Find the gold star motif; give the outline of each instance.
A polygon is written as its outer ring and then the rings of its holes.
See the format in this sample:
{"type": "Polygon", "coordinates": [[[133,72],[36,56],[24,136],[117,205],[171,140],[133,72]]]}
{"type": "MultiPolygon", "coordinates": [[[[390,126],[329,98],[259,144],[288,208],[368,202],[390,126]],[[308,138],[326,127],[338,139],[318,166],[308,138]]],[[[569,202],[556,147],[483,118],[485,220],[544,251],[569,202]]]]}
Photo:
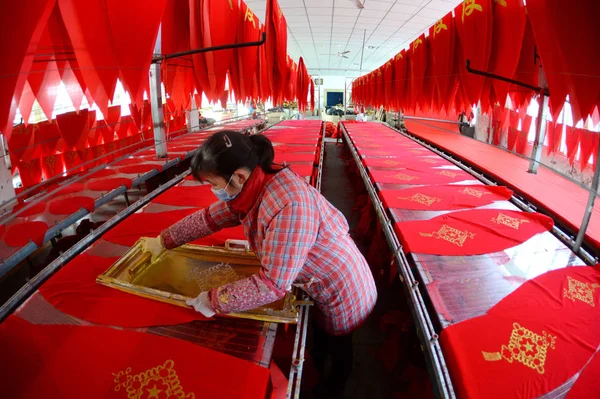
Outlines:
{"type": "Polygon", "coordinates": [[[149,394],[148,398],[159,398],[159,393],[163,392],[157,388],[156,384],[155,383],[152,389],[147,389],[147,390],[149,394]]]}

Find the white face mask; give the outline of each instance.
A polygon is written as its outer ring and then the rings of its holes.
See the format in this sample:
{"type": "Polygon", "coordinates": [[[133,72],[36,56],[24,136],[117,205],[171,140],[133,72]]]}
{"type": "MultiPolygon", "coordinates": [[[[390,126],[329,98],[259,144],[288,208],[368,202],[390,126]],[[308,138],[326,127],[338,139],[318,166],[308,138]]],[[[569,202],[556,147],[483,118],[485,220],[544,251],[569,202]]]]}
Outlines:
{"type": "Polygon", "coordinates": [[[228,181],[225,187],[220,189],[211,188],[211,190],[216,197],[220,200],[226,202],[228,202],[232,200],[239,195],[239,194],[243,188],[243,184],[239,192],[233,195],[229,195],[226,190],[228,187],[233,177],[233,174],[228,181]]]}

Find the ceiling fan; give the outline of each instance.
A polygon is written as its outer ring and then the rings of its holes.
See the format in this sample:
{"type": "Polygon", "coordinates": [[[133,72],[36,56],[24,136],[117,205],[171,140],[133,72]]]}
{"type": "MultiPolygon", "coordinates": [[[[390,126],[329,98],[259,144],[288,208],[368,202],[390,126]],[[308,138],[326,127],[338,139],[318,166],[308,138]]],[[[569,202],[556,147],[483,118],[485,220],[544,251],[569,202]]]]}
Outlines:
{"type": "Polygon", "coordinates": [[[335,53],[327,54],[320,54],[323,55],[334,55],[338,57],[345,58],[350,58],[346,55],[350,53],[349,49],[348,51],[339,52],[335,53]]]}

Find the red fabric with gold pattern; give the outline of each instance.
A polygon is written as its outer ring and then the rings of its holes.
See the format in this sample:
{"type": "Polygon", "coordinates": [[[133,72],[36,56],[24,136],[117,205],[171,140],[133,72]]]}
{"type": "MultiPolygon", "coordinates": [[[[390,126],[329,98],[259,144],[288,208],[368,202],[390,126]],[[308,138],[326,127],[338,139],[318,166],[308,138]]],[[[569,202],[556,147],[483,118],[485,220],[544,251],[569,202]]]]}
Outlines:
{"type": "Polygon", "coordinates": [[[30,149],[33,144],[34,136],[34,125],[31,124],[27,126],[20,124],[13,128],[8,141],[8,147],[12,164],[16,166],[22,158],[30,149]]]}
{"type": "Polygon", "coordinates": [[[453,165],[452,163],[440,157],[429,157],[409,156],[411,157],[391,158],[367,158],[363,159],[364,166],[375,168],[390,168],[413,167],[426,167],[449,166],[453,165]]]}
{"type": "Polygon", "coordinates": [[[446,186],[430,186],[418,187],[401,190],[384,190],[380,191],[381,198],[387,208],[394,208],[420,210],[454,210],[477,207],[489,204],[495,201],[502,201],[509,200],[514,192],[505,187],[499,186],[487,186],[483,185],[479,186],[467,185],[448,185],[446,186]]]}
{"type": "Polygon", "coordinates": [[[41,147],[41,152],[43,156],[53,155],[56,151],[61,139],[61,135],[57,125],[53,120],[52,122],[41,122],[36,125],[37,129],[35,134],[36,144],[41,147]]]}
{"type": "Polygon", "coordinates": [[[42,170],[46,180],[58,175],[62,175],[64,168],[64,163],[63,158],[61,153],[56,155],[50,155],[42,158],[41,163],[42,170]]]}
{"type": "Polygon", "coordinates": [[[59,310],[70,315],[89,322],[105,325],[129,327],[140,327],[156,325],[170,325],[205,319],[202,315],[191,310],[151,300],[103,286],[96,282],[96,278],[103,273],[119,259],[118,257],[102,257],[85,254],[81,254],[63,268],[39,289],[46,300],[59,310]]]}
{"type": "Polygon", "coordinates": [[[50,203],[49,208],[49,212],[54,215],[69,215],[74,213],[78,211],[82,208],[87,210],[90,214],[94,211],[95,207],[95,202],[92,197],[84,196],[75,196],[67,198],[55,200],[50,203]]]}
{"type": "Polygon", "coordinates": [[[442,215],[429,220],[404,222],[396,223],[394,227],[403,245],[406,252],[451,256],[459,256],[485,254],[498,252],[521,244],[535,235],[551,230],[553,223],[552,219],[539,213],[528,213],[506,210],[481,209],[456,212],[442,215]]]}
{"type": "Polygon", "coordinates": [[[551,392],[566,383],[581,370],[595,353],[600,343],[600,270],[596,267],[580,266],[551,271],[528,281],[488,311],[487,315],[464,321],[444,329],[441,334],[441,343],[455,387],[460,397],[478,398],[539,397],[551,392]]]}
{"type": "Polygon", "coordinates": [[[406,108],[412,110],[416,109],[417,104],[420,95],[423,90],[423,86],[426,66],[427,62],[427,54],[425,40],[425,35],[422,34],[410,44],[410,63],[409,67],[410,79],[408,82],[409,86],[409,103],[406,108]]]}
{"type": "Polygon", "coordinates": [[[111,191],[121,186],[126,186],[129,190],[132,185],[132,180],[127,178],[108,178],[110,179],[105,179],[87,182],[87,189],[94,191],[111,191]]]}
{"type": "Polygon", "coordinates": [[[21,247],[29,243],[29,241],[33,241],[39,247],[43,246],[45,234],[49,227],[45,222],[38,221],[26,222],[17,221],[7,228],[6,234],[4,240],[7,245],[13,247],[21,247]]]}
{"type": "Polygon", "coordinates": [[[30,187],[35,185],[41,182],[42,175],[41,160],[38,158],[27,162],[21,161],[17,166],[22,183],[24,187],[30,187]]]}
{"type": "Polygon", "coordinates": [[[5,395],[12,398],[35,398],[47,396],[50,390],[54,396],[64,398],[178,398],[210,398],[237,399],[266,398],[269,385],[269,370],[248,361],[235,358],[182,340],[145,333],[101,327],[66,325],[32,325],[16,316],[12,316],[0,326],[1,350],[14,361],[3,363],[1,381],[5,395]],[[21,383],[25,377],[36,382],[31,384],[21,383]]]}
{"type": "Polygon", "coordinates": [[[419,169],[413,168],[390,170],[370,170],[369,172],[374,182],[378,183],[401,184],[419,185],[426,184],[445,184],[475,179],[472,176],[460,170],[452,170],[428,168],[419,169]]]}
{"type": "Polygon", "coordinates": [[[472,68],[481,71],[487,71],[488,67],[492,44],[492,30],[493,26],[492,5],[492,0],[469,0],[461,3],[454,10],[456,26],[460,51],[459,52],[460,83],[462,88],[462,92],[469,104],[477,104],[480,99],[484,84],[485,78],[479,75],[471,74],[466,71],[466,60],[470,60],[472,68]]]}

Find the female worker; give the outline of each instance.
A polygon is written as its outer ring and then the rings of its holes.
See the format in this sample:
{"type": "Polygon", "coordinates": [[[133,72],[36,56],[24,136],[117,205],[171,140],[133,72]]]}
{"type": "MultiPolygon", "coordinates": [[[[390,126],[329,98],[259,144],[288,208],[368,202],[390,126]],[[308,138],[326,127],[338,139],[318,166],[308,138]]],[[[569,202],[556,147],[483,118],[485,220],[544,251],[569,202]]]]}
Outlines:
{"type": "Polygon", "coordinates": [[[219,201],[183,219],[162,232],[157,238],[147,239],[145,245],[147,251],[157,254],[164,248],[170,249],[209,235],[222,229],[242,224],[250,247],[262,262],[259,274],[202,293],[187,303],[205,316],[248,310],[279,300],[296,285],[308,293],[316,303],[315,364],[323,367],[328,352],[332,355],[333,365],[327,388],[334,391],[342,388],[352,368],[352,341],[350,333],[364,322],[375,306],[377,295],[375,284],[369,267],[348,233],[349,227],[343,215],[336,209],[316,190],[288,168],[278,168],[273,165],[274,149],[269,139],[261,135],[248,136],[232,131],[221,131],[210,137],[201,147],[191,162],[192,173],[196,179],[208,182],[219,201]]]}

